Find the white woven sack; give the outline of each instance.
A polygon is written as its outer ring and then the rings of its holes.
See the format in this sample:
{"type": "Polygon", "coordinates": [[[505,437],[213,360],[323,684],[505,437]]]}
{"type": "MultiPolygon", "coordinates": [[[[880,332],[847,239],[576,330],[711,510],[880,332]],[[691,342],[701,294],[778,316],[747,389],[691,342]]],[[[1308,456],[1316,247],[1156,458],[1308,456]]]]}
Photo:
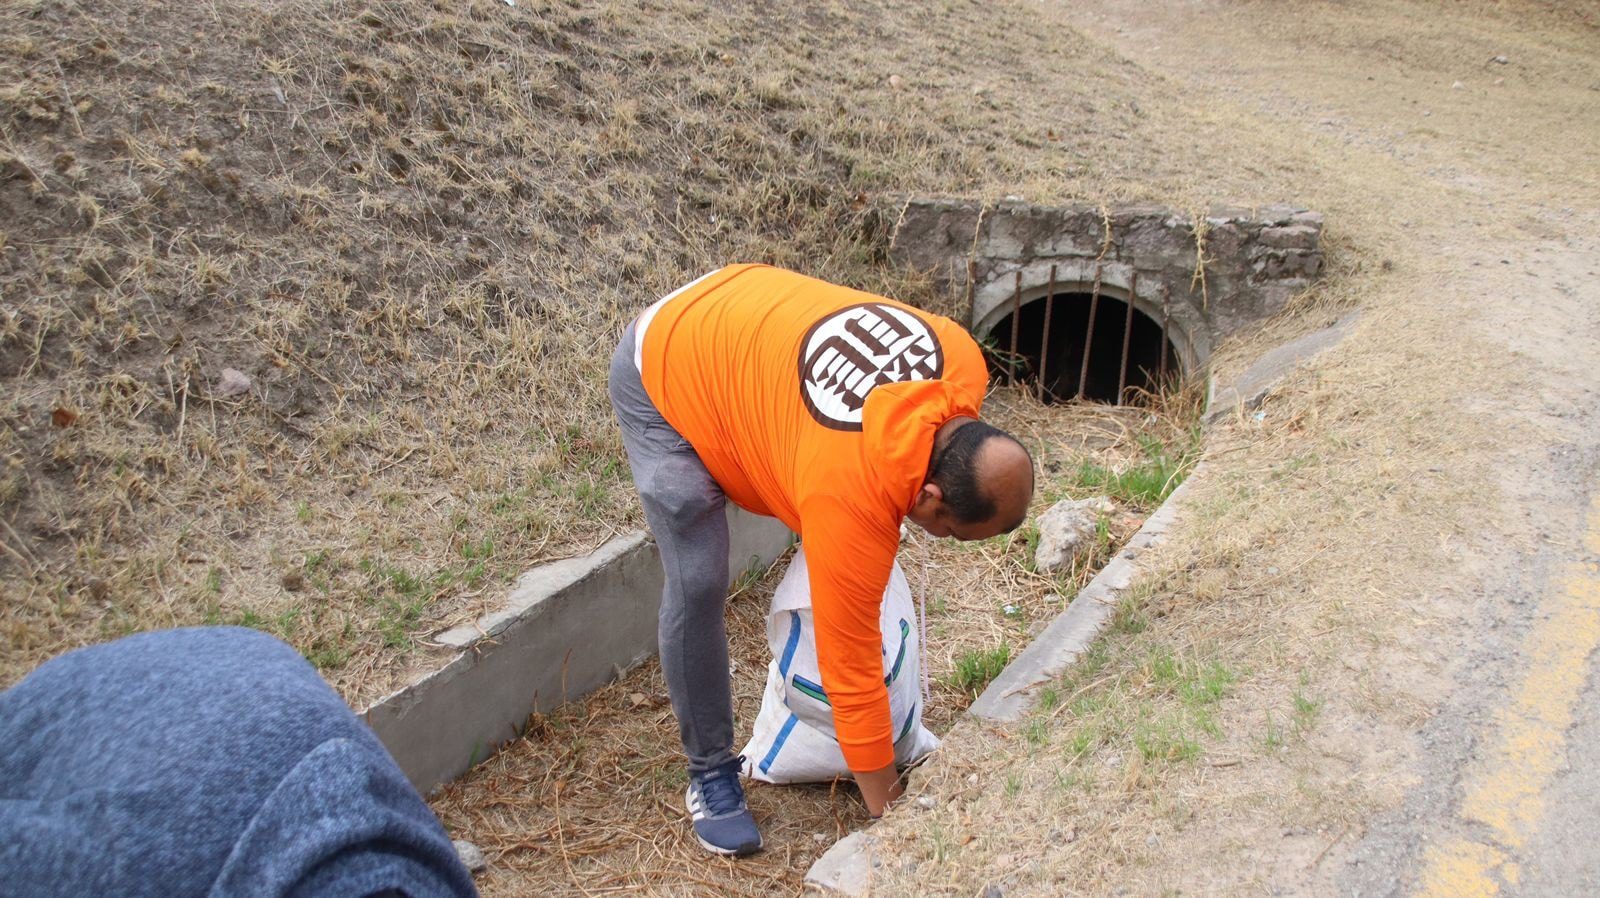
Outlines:
{"type": "MultiPolygon", "coordinates": [[[[743,749],[745,776],[773,783],[824,782],[851,775],[835,735],[831,708],[822,685],[816,650],[807,566],[803,546],[795,555],[774,594],[766,628],[773,659],[769,664],[766,689],[750,742],[743,749]]],[[[940,741],[921,724],[920,665],[916,611],[906,578],[896,562],[883,599],[880,616],[885,671],[895,736],[895,761],[902,766],[920,759],[938,747],[940,741]]]]}

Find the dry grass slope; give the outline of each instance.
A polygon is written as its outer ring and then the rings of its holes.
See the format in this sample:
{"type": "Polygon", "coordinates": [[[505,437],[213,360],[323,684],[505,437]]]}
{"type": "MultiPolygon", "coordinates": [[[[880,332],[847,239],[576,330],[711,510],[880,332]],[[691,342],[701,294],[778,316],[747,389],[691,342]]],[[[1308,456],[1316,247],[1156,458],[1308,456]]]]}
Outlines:
{"type": "Polygon", "coordinates": [[[1229,122],[1190,115],[1164,84],[1063,29],[1042,29],[1028,6],[849,2],[806,9],[668,0],[644,6],[601,2],[289,2],[99,7],[39,0],[0,8],[0,465],[2,683],[62,649],[151,627],[216,621],[262,626],[296,643],[354,701],[391,687],[426,634],[483,611],[517,570],[582,549],[639,522],[604,399],[601,359],[624,320],[654,295],[726,260],[765,260],[945,309],[918,276],[880,265],[875,199],[890,191],[1177,203],[1284,199],[1268,175],[1288,166],[1253,146],[1228,179],[1198,182],[1192,147],[1229,145],[1229,122]],[[248,374],[253,388],[237,395],[222,382],[225,367],[248,374]]]}

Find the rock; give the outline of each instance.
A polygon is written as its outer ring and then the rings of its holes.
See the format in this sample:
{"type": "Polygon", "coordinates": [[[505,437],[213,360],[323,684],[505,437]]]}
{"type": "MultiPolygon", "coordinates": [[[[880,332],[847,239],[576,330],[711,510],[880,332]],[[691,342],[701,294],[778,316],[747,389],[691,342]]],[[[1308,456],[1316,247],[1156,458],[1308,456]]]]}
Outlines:
{"type": "Polygon", "coordinates": [[[249,392],[253,386],[253,381],[249,376],[234,368],[223,368],[220,377],[213,389],[215,394],[223,398],[233,398],[249,392]]]}
{"type": "Polygon", "coordinates": [[[1000,885],[991,883],[985,887],[982,893],[982,898],[1004,898],[1004,891],[1000,885]]]}
{"type": "Polygon", "coordinates": [[[868,894],[872,870],[874,866],[872,855],[876,846],[876,839],[864,832],[856,832],[842,839],[815,861],[805,874],[804,882],[825,891],[854,896],[868,894]]]}
{"type": "Polygon", "coordinates": [[[1307,224],[1298,224],[1282,227],[1263,228],[1260,235],[1260,242],[1265,246],[1288,249],[1315,249],[1320,235],[1319,228],[1307,224]]]}
{"type": "Polygon", "coordinates": [[[915,804],[923,810],[930,810],[936,807],[937,803],[936,799],[932,796],[924,796],[917,797],[915,804]]]}
{"type": "Polygon", "coordinates": [[[471,873],[476,874],[483,872],[488,866],[486,858],[480,849],[474,844],[465,840],[453,840],[452,843],[461,862],[471,873]]]}
{"type": "Polygon", "coordinates": [[[1509,58],[1503,55],[1497,55],[1491,58],[1490,62],[1501,65],[1505,65],[1509,64],[1509,58]]]}
{"type": "Polygon", "coordinates": [[[1041,515],[1038,521],[1039,537],[1035,554],[1035,568],[1042,572],[1049,572],[1067,565],[1091,545],[1096,534],[1100,515],[1114,513],[1115,507],[1108,498],[1103,496],[1080,500],[1064,500],[1055,504],[1041,515]]]}

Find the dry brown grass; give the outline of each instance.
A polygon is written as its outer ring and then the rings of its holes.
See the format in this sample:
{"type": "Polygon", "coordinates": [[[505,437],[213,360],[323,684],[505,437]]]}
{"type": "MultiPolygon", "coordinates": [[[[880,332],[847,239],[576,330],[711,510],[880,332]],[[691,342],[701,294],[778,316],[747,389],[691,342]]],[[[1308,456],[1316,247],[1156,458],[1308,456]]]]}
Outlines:
{"type": "MultiPolygon", "coordinates": [[[[508,745],[461,781],[444,788],[431,802],[454,836],[472,840],[489,853],[492,869],[480,883],[488,895],[562,894],[746,895],[799,893],[802,872],[834,841],[866,823],[864,808],[850,783],[782,787],[752,783],[748,795],[767,842],[761,855],[736,862],[709,858],[694,840],[680,802],[686,778],[677,730],[657,664],[652,661],[607,688],[532,723],[529,735],[508,745]]],[[[923,656],[932,683],[923,721],[938,733],[954,725],[975,694],[956,673],[962,657],[1025,645],[1136,528],[1148,504],[1108,518],[1107,536],[1070,569],[1049,575],[1032,571],[1032,542],[1027,531],[971,545],[911,536],[899,558],[915,593],[926,600],[928,643],[923,656]]],[[[1075,476],[1082,461],[1121,471],[1147,464],[1151,442],[1168,445],[1179,464],[1197,449],[1191,428],[1198,410],[1192,390],[1149,408],[1064,404],[1043,408],[1017,388],[991,397],[991,415],[1031,444],[1043,471],[1036,512],[1062,496],[1088,495],[1075,476]]],[[[759,708],[769,659],[764,620],[786,558],[761,582],[735,596],[729,615],[737,717],[743,739],[759,708]]]]}
{"type": "Polygon", "coordinates": [[[139,629],[205,622],[239,622],[268,629],[299,646],[353,702],[381,695],[413,666],[426,635],[492,608],[518,570],[587,548],[639,520],[604,397],[602,358],[623,321],[652,297],[714,265],[763,259],[941,309],[953,304],[914,273],[884,269],[871,208],[879,193],[907,192],[1170,203],[1283,200],[1283,162],[1256,147],[1236,175],[1198,179],[1203,146],[1231,146],[1231,123],[1193,114],[1166,85],[1067,30],[1039,28],[1028,6],[851,2],[810,9],[668,0],[643,10],[617,3],[295,3],[140,6],[91,11],[77,4],[10,3],[0,13],[0,380],[0,486],[3,683],[58,651],[139,629]],[[217,393],[223,367],[249,373],[255,390],[233,398],[217,393]]]}

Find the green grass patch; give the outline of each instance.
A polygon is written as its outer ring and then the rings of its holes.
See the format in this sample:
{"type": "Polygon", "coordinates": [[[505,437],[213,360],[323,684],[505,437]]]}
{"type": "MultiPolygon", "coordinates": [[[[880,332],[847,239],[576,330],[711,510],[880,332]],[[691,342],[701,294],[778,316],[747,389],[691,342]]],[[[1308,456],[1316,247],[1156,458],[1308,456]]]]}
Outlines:
{"type": "Polygon", "coordinates": [[[1174,716],[1158,719],[1138,725],[1133,734],[1134,745],[1146,762],[1168,761],[1173,762],[1192,760],[1201,754],[1201,747],[1194,737],[1191,727],[1192,721],[1184,717],[1174,716]]]}
{"type": "Polygon", "coordinates": [[[1191,435],[1186,444],[1175,451],[1159,440],[1148,436],[1138,437],[1143,455],[1138,462],[1121,471],[1114,470],[1085,459],[1068,475],[1077,492],[1103,493],[1126,504],[1147,509],[1153,508],[1165,500],[1187,475],[1198,453],[1198,436],[1191,435]]]}
{"type": "Polygon", "coordinates": [[[1011,658],[1011,650],[1008,644],[1003,643],[995,648],[983,650],[971,650],[964,652],[956,658],[955,668],[950,678],[951,686],[975,696],[1002,671],[1011,658]]]}

